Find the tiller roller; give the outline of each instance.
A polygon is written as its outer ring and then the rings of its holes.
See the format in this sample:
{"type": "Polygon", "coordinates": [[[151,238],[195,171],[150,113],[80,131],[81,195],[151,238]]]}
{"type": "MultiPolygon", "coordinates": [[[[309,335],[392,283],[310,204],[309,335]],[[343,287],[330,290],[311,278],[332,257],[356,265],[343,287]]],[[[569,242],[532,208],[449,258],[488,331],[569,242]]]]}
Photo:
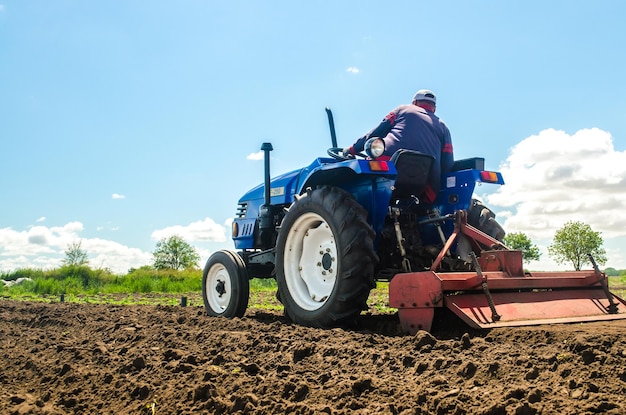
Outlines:
{"type": "Polygon", "coordinates": [[[398,309],[399,318],[403,330],[413,334],[420,330],[430,331],[436,308],[446,307],[473,328],[488,328],[622,319],[626,319],[626,302],[609,291],[607,276],[599,270],[590,255],[594,270],[563,272],[525,272],[522,265],[522,251],[507,249],[502,243],[468,224],[466,211],[456,211],[454,230],[428,271],[396,274],[390,282],[389,287],[390,306],[398,309]],[[452,246],[461,238],[467,238],[473,249],[470,255],[474,270],[465,272],[436,272],[452,246]]]}

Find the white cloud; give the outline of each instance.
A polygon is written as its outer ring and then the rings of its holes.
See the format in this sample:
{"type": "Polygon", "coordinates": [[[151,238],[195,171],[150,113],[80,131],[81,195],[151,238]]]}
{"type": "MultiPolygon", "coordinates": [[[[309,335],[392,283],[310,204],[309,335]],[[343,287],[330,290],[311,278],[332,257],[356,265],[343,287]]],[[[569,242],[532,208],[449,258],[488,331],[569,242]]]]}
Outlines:
{"type": "Polygon", "coordinates": [[[246,159],[251,160],[263,160],[264,158],[264,151],[262,150],[256,153],[252,153],[247,156],[246,159]]]}
{"type": "Polygon", "coordinates": [[[63,252],[68,244],[79,239],[78,233],[83,230],[83,225],[79,222],[71,222],[61,227],[56,227],[34,226],[24,231],[16,231],[10,228],[6,228],[0,229],[0,256],[17,256],[22,255],[29,256],[33,256],[45,253],[51,253],[59,251],[63,252]]]}
{"type": "Polygon", "coordinates": [[[46,217],[44,216],[41,217],[36,220],[36,222],[41,223],[39,222],[44,222],[46,219],[46,217]]]}
{"type": "Polygon", "coordinates": [[[121,194],[115,193],[112,194],[112,199],[124,199],[125,197],[126,196],[121,194]]]}
{"type": "Polygon", "coordinates": [[[222,242],[226,241],[227,229],[226,225],[219,225],[210,218],[208,217],[200,221],[194,222],[186,226],[176,225],[164,228],[165,229],[155,230],[151,235],[153,239],[158,240],[172,236],[177,235],[189,242],[222,242]]]}
{"type": "Polygon", "coordinates": [[[131,248],[117,242],[96,238],[86,239],[81,240],[81,247],[89,253],[89,261],[92,268],[108,268],[118,273],[126,273],[130,268],[135,267],[135,268],[152,263],[152,254],[143,251],[137,248],[131,248]]]}
{"type": "Polygon", "coordinates": [[[355,74],[358,74],[360,72],[359,68],[352,66],[354,67],[349,67],[346,69],[346,73],[347,72],[355,74]]]}
{"type": "MultiPolygon", "coordinates": [[[[136,268],[153,263],[152,253],[130,247],[114,241],[98,238],[82,237],[84,227],[81,222],[70,222],[62,226],[49,227],[43,226],[32,226],[24,230],[16,230],[9,228],[0,228],[0,272],[8,272],[22,268],[31,268],[52,269],[60,266],[66,250],[71,243],[80,242],[82,248],[88,253],[89,263],[92,268],[108,268],[118,274],[124,274],[132,267],[136,268]]],[[[207,257],[216,250],[225,248],[227,244],[227,237],[232,219],[228,219],[221,225],[208,218],[183,226],[177,225],[154,231],[152,237],[158,240],[175,234],[180,236],[190,243],[197,243],[195,247],[203,257],[207,257]]]]}
{"type": "Polygon", "coordinates": [[[500,168],[507,183],[487,198],[489,205],[503,207],[514,212],[503,224],[513,231],[522,231],[533,237],[549,237],[568,220],[578,220],[589,224],[592,228],[608,237],[626,236],[626,215],[622,214],[626,203],[626,152],[615,151],[610,133],[597,129],[580,130],[571,136],[562,131],[548,129],[523,140],[512,148],[509,156],[500,168]]]}
{"type": "MultiPolygon", "coordinates": [[[[626,152],[615,150],[611,134],[598,128],[580,130],[572,135],[550,128],[523,140],[511,148],[509,155],[500,168],[506,183],[486,198],[488,206],[497,212],[498,218],[507,232],[524,232],[537,244],[542,245],[544,253],[542,264],[548,266],[547,246],[551,243],[554,233],[570,220],[579,221],[589,224],[593,230],[601,233],[606,245],[626,238],[626,217],[623,213],[626,202],[626,152]]],[[[609,255],[609,267],[613,260],[623,261],[623,256],[614,251],[614,256],[609,255]]],[[[626,266],[622,261],[621,266],[626,266]]]]}
{"type": "Polygon", "coordinates": [[[108,241],[97,238],[84,238],[79,235],[84,229],[82,222],[71,222],[63,226],[57,227],[34,226],[22,231],[17,231],[10,228],[0,228],[0,271],[9,271],[21,268],[35,268],[50,269],[58,267],[65,256],[65,251],[69,244],[80,241],[82,249],[87,251],[91,266],[95,268],[108,268],[117,273],[125,273],[131,267],[137,267],[151,263],[152,255],[135,248],[131,248],[113,241],[108,241]]]}

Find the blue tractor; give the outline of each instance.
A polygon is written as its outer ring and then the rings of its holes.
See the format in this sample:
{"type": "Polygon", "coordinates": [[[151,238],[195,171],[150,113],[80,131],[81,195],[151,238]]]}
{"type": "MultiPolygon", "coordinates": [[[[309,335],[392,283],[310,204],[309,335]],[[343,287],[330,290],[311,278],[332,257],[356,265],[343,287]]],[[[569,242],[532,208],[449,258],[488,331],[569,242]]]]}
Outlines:
{"type": "MultiPolygon", "coordinates": [[[[388,161],[377,160],[384,150],[382,139],[369,139],[365,153],[356,158],[345,157],[337,146],[332,113],[327,109],[332,141],[327,157],[317,158],[305,167],[270,178],[270,143],[264,143],[261,148],[265,154],[265,181],[240,197],[232,228],[232,237],[236,250],[221,250],[211,255],[204,268],[202,285],[205,308],[209,316],[242,317],[247,309],[250,278],[275,278],[278,286],[277,296],[284,306],[285,315],[296,324],[317,327],[331,327],[353,323],[367,307],[368,295],[378,281],[390,281],[390,306],[398,308],[401,326],[407,331],[430,330],[435,307],[447,307],[472,326],[518,325],[521,320],[539,319],[526,310],[509,311],[503,314],[497,309],[512,302],[506,293],[525,291],[533,293],[538,291],[530,281],[538,280],[523,271],[521,252],[509,250],[501,241],[504,233],[490,210],[472,197],[477,183],[505,184],[500,173],[484,170],[484,159],[478,158],[456,161],[452,172],[445,177],[436,201],[425,205],[420,198],[427,182],[433,160],[431,156],[408,150],[400,150],[388,161]]],[[[555,274],[538,276],[544,286],[578,285],[570,273],[565,276],[555,274]]],[[[607,277],[595,270],[592,275],[603,299],[616,307],[614,298],[602,284],[607,277]]],[[[546,302],[532,294],[526,302],[533,304],[546,302]]]]}

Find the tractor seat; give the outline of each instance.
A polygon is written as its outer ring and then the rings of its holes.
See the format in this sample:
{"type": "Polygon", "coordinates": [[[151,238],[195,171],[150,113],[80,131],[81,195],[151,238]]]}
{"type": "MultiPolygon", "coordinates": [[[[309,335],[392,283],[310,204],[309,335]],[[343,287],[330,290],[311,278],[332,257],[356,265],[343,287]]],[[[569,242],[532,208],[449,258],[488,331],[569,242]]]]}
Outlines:
{"type": "Polygon", "coordinates": [[[434,162],[434,157],[414,150],[401,149],[395,152],[390,159],[395,165],[397,172],[397,176],[392,195],[392,199],[402,199],[411,198],[412,196],[421,197],[428,184],[432,166],[434,162]]]}

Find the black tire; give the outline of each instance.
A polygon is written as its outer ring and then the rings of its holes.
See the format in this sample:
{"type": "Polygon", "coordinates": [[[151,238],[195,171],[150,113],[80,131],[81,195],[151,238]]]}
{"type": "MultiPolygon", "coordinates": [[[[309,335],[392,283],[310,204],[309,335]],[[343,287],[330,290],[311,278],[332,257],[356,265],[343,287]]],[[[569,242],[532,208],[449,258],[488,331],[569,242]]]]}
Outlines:
{"type": "Polygon", "coordinates": [[[501,225],[495,219],[496,215],[492,211],[479,201],[473,198],[468,211],[468,224],[474,227],[499,241],[503,241],[505,234],[505,232],[501,225]]]}
{"type": "Polygon", "coordinates": [[[378,259],[373,247],[374,232],[367,222],[367,212],[348,192],[335,187],[325,186],[308,192],[292,205],[281,224],[276,247],[276,276],[278,288],[278,297],[284,306],[286,316],[298,324],[314,327],[330,327],[354,323],[362,310],[367,309],[367,300],[374,283],[374,268],[378,259]]]}
{"type": "Polygon", "coordinates": [[[203,271],[202,284],[202,292],[206,313],[211,316],[220,316],[229,318],[236,317],[242,317],[245,313],[249,299],[249,280],[248,273],[243,260],[236,252],[225,250],[214,252],[207,261],[203,271]]]}

